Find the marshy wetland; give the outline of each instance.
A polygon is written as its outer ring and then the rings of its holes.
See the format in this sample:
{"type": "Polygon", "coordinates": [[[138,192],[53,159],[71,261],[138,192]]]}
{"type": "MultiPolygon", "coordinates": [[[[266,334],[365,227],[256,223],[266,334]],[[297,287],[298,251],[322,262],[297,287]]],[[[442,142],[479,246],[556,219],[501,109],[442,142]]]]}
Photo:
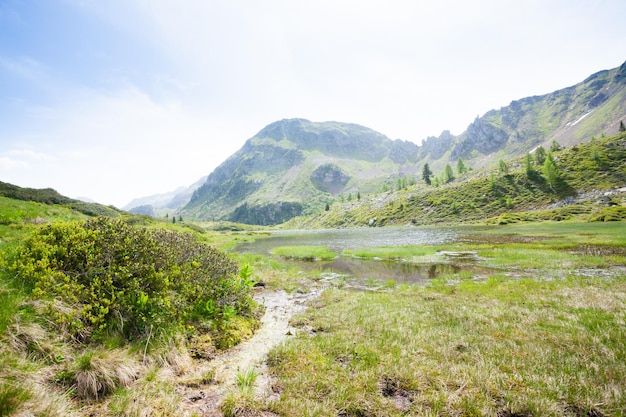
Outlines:
{"type": "MultiPolygon", "coordinates": [[[[310,239],[312,232],[288,242],[283,233],[238,246],[240,256],[253,264],[258,276],[268,278],[266,286],[280,286],[303,292],[323,286],[323,294],[308,303],[308,308],[291,319],[294,335],[271,349],[266,360],[271,378],[269,397],[240,397],[239,407],[251,415],[262,410],[280,415],[343,416],[403,416],[410,415],[577,416],[624,415],[626,408],[626,226],[623,222],[607,223],[555,222],[486,227],[443,228],[421,243],[400,242],[378,245],[361,237],[342,247],[310,239]],[[397,265],[409,275],[435,267],[436,273],[411,280],[377,276],[367,265],[397,265]],[[320,246],[326,246],[324,253],[336,253],[334,260],[303,261],[320,252],[320,246]],[[343,272],[336,262],[362,262],[361,267],[343,272]],[[297,280],[296,286],[284,274],[297,280]]],[[[384,235],[384,229],[372,230],[384,235]]]]}

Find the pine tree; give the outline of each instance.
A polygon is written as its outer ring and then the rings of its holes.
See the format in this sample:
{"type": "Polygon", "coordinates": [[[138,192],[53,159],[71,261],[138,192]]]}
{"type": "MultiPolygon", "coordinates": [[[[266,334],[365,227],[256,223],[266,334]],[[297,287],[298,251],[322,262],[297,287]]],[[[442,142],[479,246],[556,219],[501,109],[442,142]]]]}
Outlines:
{"type": "Polygon", "coordinates": [[[532,158],[529,152],[526,155],[524,167],[526,172],[527,176],[531,176],[533,173],[533,169],[532,158]]]}
{"type": "Polygon", "coordinates": [[[499,163],[499,168],[500,172],[504,175],[508,174],[508,167],[504,160],[500,158],[499,163]]]}
{"type": "Polygon", "coordinates": [[[325,211],[329,211],[330,209],[329,203],[326,203],[325,207],[325,211]]]}
{"type": "Polygon", "coordinates": [[[447,164],[445,168],[444,175],[444,182],[447,183],[448,183],[454,180],[455,179],[453,170],[449,163],[447,164]]]}
{"type": "Polygon", "coordinates": [[[557,140],[552,140],[550,150],[552,152],[556,152],[560,150],[561,149],[560,145],[555,141],[557,140]]]}
{"type": "Polygon", "coordinates": [[[626,126],[625,126],[623,121],[620,121],[619,130],[619,132],[625,132],[626,130],[626,126]]]}
{"type": "Polygon", "coordinates": [[[543,165],[543,164],[545,161],[546,157],[546,153],[545,149],[541,146],[539,146],[535,151],[535,159],[537,163],[537,165],[543,165]]]}
{"type": "Polygon", "coordinates": [[[431,177],[433,174],[433,173],[430,169],[428,164],[426,163],[423,168],[422,177],[426,184],[431,185],[431,177]]]}
{"type": "Polygon", "coordinates": [[[554,158],[551,153],[548,153],[542,168],[544,176],[553,191],[554,191],[554,187],[557,183],[559,178],[559,174],[558,167],[554,158]]]}
{"type": "Polygon", "coordinates": [[[460,157],[457,162],[457,171],[460,176],[462,174],[468,171],[462,159],[460,157]]]}

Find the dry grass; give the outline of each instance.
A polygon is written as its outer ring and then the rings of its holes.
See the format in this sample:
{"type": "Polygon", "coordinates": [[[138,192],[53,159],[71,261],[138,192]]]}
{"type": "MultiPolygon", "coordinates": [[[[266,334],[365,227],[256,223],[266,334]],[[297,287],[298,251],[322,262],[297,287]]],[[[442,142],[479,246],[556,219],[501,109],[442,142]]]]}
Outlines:
{"type": "Polygon", "coordinates": [[[105,416],[144,417],[153,417],[182,416],[187,414],[181,412],[181,406],[182,399],[178,393],[174,382],[176,378],[171,368],[165,367],[153,367],[145,372],[144,376],[135,382],[132,389],[118,390],[112,395],[106,409],[102,411],[101,415],[105,416]]]}
{"type": "Polygon", "coordinates": [[[98,350],[86,352],[77,360],[73,378],[76,389],[76,394],[79,399],[86,400],[97,400],[111,393],[118,388],[125,388],[129,386],[138,378],[141,367],[127,351],[116,349],[114,350],[98,350]]]}

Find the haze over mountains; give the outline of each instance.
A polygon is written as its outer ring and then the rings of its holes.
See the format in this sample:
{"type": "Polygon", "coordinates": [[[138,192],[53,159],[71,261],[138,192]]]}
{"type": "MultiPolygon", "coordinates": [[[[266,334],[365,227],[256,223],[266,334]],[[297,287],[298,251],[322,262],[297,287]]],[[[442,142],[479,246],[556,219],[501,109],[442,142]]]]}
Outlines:
{"type": "Polygon", "coordinates": [[[519,157],[541,145],[547,148],[552,141],[568,146],[587,141],[593,137],[617,133],[621,121],[626,121],[626,62],[620,67],[595,73],[579,84],[545,95],[524,98],[498,110],[490,111],[470,124],[464,133],[456,136],[445,130],[439,137],[427,137],[420,146],[408,141],[392,140],[380,133],[359,125],[337,122],[313,122],[303,119],[282,120],[268,125],[247,141],[243,147],[220,165],[207,177],[180,191],[135,200],[124,208],[151,214],[164,210],[199,220],[225,220],[264,225],[280,223],[295,216],[321,210],[325,205],[339,198],[377,191],[400,178],[418,178],[425,162],[436,172],[462,158],[465,164],[475,169],[492,166],[500,160],[519,157]]]}

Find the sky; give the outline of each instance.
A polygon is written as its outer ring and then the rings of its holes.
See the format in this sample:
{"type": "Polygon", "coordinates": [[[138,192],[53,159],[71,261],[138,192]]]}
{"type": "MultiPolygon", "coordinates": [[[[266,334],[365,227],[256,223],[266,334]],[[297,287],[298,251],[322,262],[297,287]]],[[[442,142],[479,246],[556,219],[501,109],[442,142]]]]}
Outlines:
{"type": "Polygon", "coordinates": [[[53,188],[64,195],[122,207],[135,198],[169,191],[191,184],[212,171],[266,125],[287,118],[356,123],[376,130],[391,138],[417,142],[446,130],[460,135],[475,118],[523,97],[545,94],[578,83],[597,71],[619,67],[626,59],[625,0],[378,0],[0,0],[0,181],[33,188],[53,188]]]}

